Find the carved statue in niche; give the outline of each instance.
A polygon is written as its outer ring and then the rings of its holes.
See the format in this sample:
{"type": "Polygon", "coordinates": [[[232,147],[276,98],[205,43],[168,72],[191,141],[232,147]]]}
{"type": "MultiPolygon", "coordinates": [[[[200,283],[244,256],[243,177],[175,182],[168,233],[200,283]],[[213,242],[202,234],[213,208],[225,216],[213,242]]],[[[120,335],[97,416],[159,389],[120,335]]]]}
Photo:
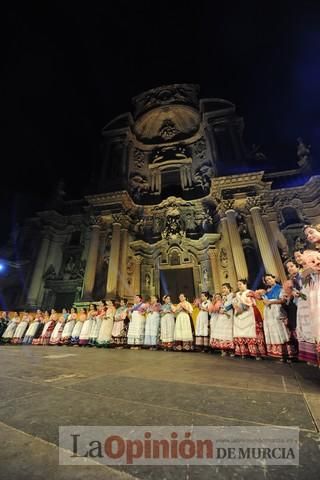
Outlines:
{"type": "Polygon", "coordinates": [[[196,158],[202,159],[206,158],[206,143],[205,139],[202,138],[200,139],[192,145],[193,151],[193,156],[198,157],[196,158]]]}
{"type": "Polygon", "coordinates": [[[133,230],[136,234],[141,235],[143,235],[144,231],[145,224],[145,220],[142,218],[139,219],[138,218],[134,224],[133,229],[133,230]]]}
{"type": "Polygon", "coordinates": [[[159,234],[162,230],[164,226],[164,220],[162,216],[155,215],[153,218],[153,233],[155,234],[159,234]]]}
{"type": "Polygon", "coordinates": [[[145,159],[145,155],[143,151],[137,148],[135,148],[133,158],[134,156],[134,165],[139,169],[141,169],[144,165],[145,159]]]}
{"type": "Polygon", "coordinates": [[[194,231],[196,228],[197,227],[194,216],[194,212],[192,211],[187,211],[183,216],[183,218],[185,226],[185,230],[188,231],[194,231]]]}
{"type": "Polygon", "coordinates": [[[214,175],[214,172],[213,167],[207,164],[204,164],[195,171],[193,175],[193,179],[194,183],[196,186],[200,186],[203,190],[207,190],[209,189],[211,184],[211,180],[214,175]]]}
{"type": "Polygon", "coordinates": [[[147,273],[145,276],[145,286],[147,290],[149,290],[151,285],[151,279],[149,274],[147,273]]]}
{"type": "Polygon", "coordinates": [[[262,162],[267,160],[267,158],[265,154],[264,153],[260,151],[261,146],[260,145],[252,144],[251,150],[249,153],[249,157],[259,162],[262,162]]]}
{"type": "Polygon", "coordinates": [[[146,178],[142,176],[138,173],[134,173],[131,177],[129,181],[129,185],[132,195],[135,200],[139,200],[141,196],[149,192],[149,184],[146,178]]]}
{"type": "Polygon", "coordinates": [[[76,264],[75,265],[75,260],[73,256],[70,256],[67,261],[64,267],[63,274],[63,279],[66,280],[70,279],[74,271],[76,264]]]}
{"type": "Polygon", "coordinates": [[[238,229],[240,236],[242,240],[251,240],[251,237],[249,232],[244,214],[237,212],[237,217],[238,229]]]}
{"type": "Polygon", "coordinates": [[[128,276],[132,276],[134,272],[134,262],[131,256],[128,257],[127,266],[127,274],[128,276]]]}
{"type": "Polygon", "coordinates": [[[82,286],[78,286],[77,288],[76,286],[76,291],[74,300],[75,302],[79,302],[81,300],[82,292],[82,286]]]}
{"type": "Polygon", "coordinates": [[[203,270],[203,283],[206,288],[207,288],[209,280],[209,277],[207,268],[205,267],[203,270]]]}
{"type": "Polygon", "coordinates": [[[219,258],[221,267],[226,268],[228,267],[228,259],[227,252],[225,248],[221,248],[219,258]]]}
{"type": "Polygon", "coordinates": [[[180,257],[179,253],[175,250],[174,250],[170,253],[169,260],[170,265],[179,265],[181,264],[180,257]]]}
{"type": "Polygon", "coordinates": [[[173,139],[178,133],[180,133],[178,129],[176,127],[174,122],[170,119],[165,119],[162,124],[159,130],[159,134],[164,140],[169,141],[173,139]]]}
{"type": "Polygon", "coordinates": [[[301,166],[305,165],[308,161],[310,157],[311,149],[311,145],[306,145],[301,137],[298,137],[297,142],[298,142],[297,149],[298,164],[301,166]]]}
{"type": "Polygon", "coordinates": [[[46,280],[51,280],[56,279],[57,276],[56,273],[54,266],[51,264],[50,264],[47,269],[43,276],[43,279],[46,280]]]}
{"type": "Polygon", "coordinates": [[[205,209],[202,214],[202,217],[201,224],[204,232],[209,232],[213,230],[214,224],[211,212],[209,208],[205,208],[205,209]]]}

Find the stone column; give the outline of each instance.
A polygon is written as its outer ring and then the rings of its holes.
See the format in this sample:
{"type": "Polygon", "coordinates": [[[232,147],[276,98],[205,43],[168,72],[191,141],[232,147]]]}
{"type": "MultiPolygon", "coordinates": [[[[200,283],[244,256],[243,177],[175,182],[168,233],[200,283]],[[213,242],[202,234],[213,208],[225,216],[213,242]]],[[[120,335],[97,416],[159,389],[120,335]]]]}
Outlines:
{"type": "MultiPolygon", "coordinates": [[[[223,242],[223,247],[225,248],[227,256],[227,269],[229,277],[227,280],[223,279],[223,281],[219,280],[221,284],[226,281],[230,283],[235,290],[237,283],[237,276],[236,272],[232,253],[231,248],[231,244],[229,234],[228,226],[226,217],[222,217],[220,221],[221,221],[221,230],[223,242]]],[[[224,271],[221,269],[221,274],[224,271]]]]}
{"type": "Polygon", "coordinates": [[[48,232],[44,232],[42,241],[33,272],[31,281],[27,297],[27,303],[29,307],[38,307],[37,303],[38,297],[39,292],[42,284],[42,280],[45,268],[48,253],[50,244],[50,238],[48,232]]]}
{"type": "Polygon", "coordinates": [[[261,215],[261,211],[259,206],[254,206],[250,208],[250,209],[256,236],[265,270],[265,272],[279,277],[279,274],[272,247],[271,240],[268,235],[261,215]]]}
{"type": "Polygon", "coordinates": [[[231,248],[232,250],[235,268],[238,279],[248,279],[248,273],[246,261],[242,244],[240,236],[236,219],[236,212],[232,209],[226,210],[226,215],[228,227],[231,248]]]}
{"type": "Polygon", "coordinates": [[[118,292],[121,297],[125,296],[127,289],[127,272],[128,250],[128,229],[121,229],[120,255],[119,268],[118,288],[118,292]]]}
{"type": "Polygon", "coordinates": [[[135,265],[134,275],[133,288],[134,290],[132,295],[141,294],[141,265],[143,260],[142,256],[137,255],[133,257],[133,258],[135,265]]]}
{"type": "Polygon", "coordinates": [[[61,268],[62,255],[62,251],[61,247],[63,242],[63,239],[56,236],[54,236],[51,240],[45,268],[45,272],[49,266],[53,265],[54,268],[56,273],[59,274],[60,266],[61,268]]]}
{"type": "Polygon", "coordinates": [[[217,292],[216,293],[221,291],[221,286],[219,273],[218,258],[218,250],[215,248],[209,248],[208,251],[208,255],[210,259],[211,265],[213,284],[214,292],[217,292]]]}
{"type": "Polygon", "coordinates": [[[117,295],[117,288],[119,272],[120,245],[120,235],[121,223],[115,222],[112,227],[112,235],[110,253],[108,273],[106,293],[106,297],[109,298],[113,297],[117,295]]]}
{"type": "Polygon", "coordinates": [[[283,265],[283,261],[280,254],[278,247],[277,241],[273,232],[267,216],[262,216],[262,217],[264,221],[267,234],[267,235],[270,240],[270,244],[273,252],[274,258],[277,268],[279,279],[280,279],[282,283],[287,280],[287,276],[283,265]]]}
{"type": "Polygon", "coordinates": [[[99,247],[100,225],[97,223],[91,225],[91,231],[90,240],[86,262],[86,266],[85,270],[83,286],[83,296],[82,294],[84,300],[91,300],[95,281],[97,264],[98,253],[99,247]]]}

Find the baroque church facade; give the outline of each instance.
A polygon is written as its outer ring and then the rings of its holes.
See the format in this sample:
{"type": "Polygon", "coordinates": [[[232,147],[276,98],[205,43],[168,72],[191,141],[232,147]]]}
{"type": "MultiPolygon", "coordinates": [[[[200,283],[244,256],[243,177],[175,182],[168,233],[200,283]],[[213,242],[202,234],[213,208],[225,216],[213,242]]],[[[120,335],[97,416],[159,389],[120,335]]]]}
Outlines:
{"type": "MultiPolygon", "coordinates": [[[[7,308],[60,308],[121,296],[132,300],[135,293],[146,295],[171,293],[174,302],[181,291],[191,299],[204,290],[219,292],[222,283],[229,282],[235,289],[238,278],[246,278],[253,287],[264,272],[275,274],[281,281],[286,278],[283,261],[302,246],[302,226],[307,223],[320,223],[320,177],[312,174],[310,167],[310,149],[299,139],[297,169],[273,172],[258,168],[254,171],[245,171],[249,160],[259,167],[265,157],[258,150],[248,153],[243,141],[244,123],[231,102],[214,98],[200,98],[198,85],[176,84],[153,89],[133,98],[131,112],[118,116],[103,128],[103,163],[94,181],[95,191],[80,200],[65,202],[61,184],[53,203],[46,209],[27,219],[20,228],[14,242],[20,253],[19,261],[8,276],[0,280],[2,295],[7,308]],[[243,173],[232,170],[235,164],[243,173]]],[[[0,250],[0,256],[14,263],[12,240],[0,250]]]]}

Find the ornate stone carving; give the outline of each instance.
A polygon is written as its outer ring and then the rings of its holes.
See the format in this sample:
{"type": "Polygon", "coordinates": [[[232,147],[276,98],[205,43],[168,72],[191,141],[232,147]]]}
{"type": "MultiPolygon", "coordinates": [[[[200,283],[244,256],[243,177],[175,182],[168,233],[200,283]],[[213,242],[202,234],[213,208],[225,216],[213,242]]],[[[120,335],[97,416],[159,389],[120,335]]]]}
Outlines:
{"type": "Polygon", "coordinates": [[[220,216],[220,218],[224,217],[227,210],[230,210],[234,208],[234,203],[236,202],[232,199],[228,199],[226,200],[220,200],[220,203],[219,201],[217,209],[220,216]]]}
{"type": "Polygon", "coordinates": [[[112,217],[113,223],[116,223],[121,225],[123,221],[123,215],[120,213],[115,213],[111,215],[113,216],[112,217]]]}
{"type": "Polygon", "coordinates": [[[179,144],[180,145],[169,146],[158,148],[154,150],[151,156],[151,162],[154,163],[160,164],[160,163],[172,160],[178,160],[187,159],[189,156],[189,152],[186,146],[179,144]]]}
{"type": "Polygon", "coordinates": [[[56,279],[57,275],[54,266],[51,264],[50,264],[47,269],[43,276],[43,279],[46,280],[52,280],[56,279]]]}
{"type": "Polygon", "coordinates": [[[256,207],[263,209],[263,204],[261,195],[256,195],[258,196],[253,196],[247,197],[246,202],[246,207],[249,212],[251,208],[256,207]]]}
{"type": "Polygon", "coordinates": [[[228,266],[228,257],[227,252],[225,248],[221,248],[220,250],[219,259],[220,264],[222,268],[227,268],[228,266]]]}
{"type": "Polygon", "coordinates": [[[149,110],[158,106],[166,105],[174,103],[191,105],[198,108],[198,102],[199,86],[188,84],[175,84],[171,85],[159,87],[143,93],[133,99],[133,102],[135,111],[135,115],[138,115],[145,111],[149,110]]]}
{"type": "Polygon", "coordinates": [[[296,192],[290,192],[288,193],[278,194],[274,197],[272,205],[275,209],[277,213],[278,221],[281,227],[286,226],[285,209],[294,209],[297,219],[296,223],[304,224],[308,222],[308,218],[304,215],[303,210],[303,203],[298,196],[296,192]]]}
{"type": "Polygon", "coordinates": [[[162,216],[155,215],[153,218],[153,232],[155,235],[160,234],[164,227],[165,223],[164,217],[162,216]]]}
{"type": "Polygon", "coordinates": [[[193,152],[193,156],[200,159],[205,159],[206,157],[206,142],[204,138],[202,138],[200,139],[192,145],[193,152]]]}
{"type": "Polygon", "coordinates": [[[169,239],[175,239],[180,237],[184,237],[186,233],[184,223],[182,219],[180,209],[176,206],[172,206],[167,209],[165,216],[165,227],[162,233],[162,238],[169,239]]]}
{"type": "Polygon", "coordinates": [[[258,162],[263,162],[267,160],[267,156],[262,152],[260,150],[261,146],[259,145],[253,144],[250,151],[248,156],[258,162]]]}
{"type": "Polygon", "coordinates": [[[251,240],[251,238],[246,221],[245,215],[241,212],[238,211],[236,217],[238,225],[238,229],[240,236],[241,240],[251,240]]]}
{"type": "Polygon", "coordinates": [[[145,162],[145,153],[141,150],[137,148],[134,149],[133,159],[134,159],[133,161],[136,168],[140,169],[144,166],[145,162]]]}
{"type": "Polygon", "coordinates": [[[130,191],[132,195],[135,200],[140,200],[141,196],[149,192],[149,184],[146,178],[147,177],[145,177],[138,173],[133,173],[129,181],[129,185],[130,191]]]}
{"type": "Polygon", "coordinates": [[[159,134],[164,140],[169,141],[173,139],[176,135],[180,133],[178,129],[176,127],[174,122],[170,119],[165,119],[162,124],[159,130],[159,134]]]}
{"type": "Polygon", "coordinates": [[[196,170],[193,175],[193,181],[195,185],[196,186],[200,186],[204,191],[209,189],[211,184],[211,179],[213,178],[214,174],[214,170],[212,166],[208,164],[204,164],[196,170]]]}

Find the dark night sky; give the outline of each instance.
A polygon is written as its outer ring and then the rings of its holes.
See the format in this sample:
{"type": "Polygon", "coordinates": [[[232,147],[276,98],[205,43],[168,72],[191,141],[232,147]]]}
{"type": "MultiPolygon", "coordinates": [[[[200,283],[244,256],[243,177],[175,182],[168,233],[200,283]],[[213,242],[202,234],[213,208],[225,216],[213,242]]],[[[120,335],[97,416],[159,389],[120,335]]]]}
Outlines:
{"type": "Polygon", "coordinates": [[[296,167],[296,139],[299,135],[312,145],[313,154],[320,150],[320,5],[316,7],[317,2],[267,2],[233,2],[197,1],[118,1],[116,2],[85,2],[84,6],[67,2],[39,2],[37,7],[26,1],[22,7],[13,6],[6,8],[6,47],[2,60],[4,82],[2,108],[4,116],[2,170],[1,204],[8,207],[2,215],[2,236],[20,218],[42,205],[59,178],[66,178],[68,198],[78,198],[87,183],[93,166],[99,162],[100,133],[103,126],[115,116],[129,110],[131,97],[157,85],[182,82],[200,83],[201,96],[223,97],[234,102],[240,115],[245,119],[245,138],[247,145],[260,144],[272,163],[282,168],[296,167]]]}

